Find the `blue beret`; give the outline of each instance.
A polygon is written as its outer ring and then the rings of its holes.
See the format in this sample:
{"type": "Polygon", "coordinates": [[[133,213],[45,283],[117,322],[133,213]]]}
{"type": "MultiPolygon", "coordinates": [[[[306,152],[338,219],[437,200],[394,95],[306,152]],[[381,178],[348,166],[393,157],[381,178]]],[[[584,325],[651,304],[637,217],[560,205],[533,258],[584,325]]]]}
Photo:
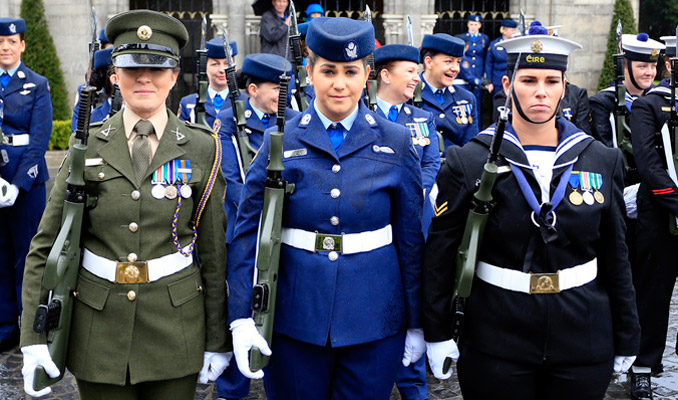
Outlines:
{"type": "MultiPolygon", "coordinates": [[[[222,59],[226,58],[225,52],[223,44],[224,44],[223,38],[213,38],[206,43],[207,55],[209,58],[222,59]]],[[[236,56],[238,54],[237,43],[234,41],[230,41],[232,56],[236,56]]]]}
{"type": "Polygon", "coordinates": [[[16,34],[23,33],[26,31],[26,25],[25,20],[21,18],[17,19],[4,17],[0,19],[0,36],[8,36],[16,34]]]}
{"type": "Polygon", "coordinates": [[[500,26],[504,27],[513,28],[517,28],[518,24],[516,21],[509,19],[505,19],[504,21],[503,19],[500,25],[500,26]]]}
{"type": "Polygon", "coordinates": [[[355,20],[343,17],[328,18],[324,17],[315,18],[310,21],[306,39],[307,46],[317,55],[328,60],[338,62],[348,62],[364,58],[368,56],[374,52],[375,44],[375,37],[374,28],[372,24],[365,21],[355,20]]]}
{"type": "Polygon", "coordinates": [[[389,44],[376,49],[374,53],[375,57],[375,64],[393,60],[398,60],[409,61],[419,64],[420,52],[416,47],[402,44],[389,44]]]}
{"type": "Polygon", "coordinates": [[[311,4],[307,7],[306,12],[306,16],[309,17],[313,13],[321,13],[321,15],[324,14],[324,11],[321,5],[316,3],[315,4],[311,4]]]}
{"type": "Polygon", "coordinates": [[[105,35],[105,28],[104,28],[100,30],[99,37],[98,39],[101,44],[107,44],[111,42],[109,41],[108,41],[105,35]]]}
{"type": "Polygon", "coordinates": [[[97,51],[94,56],[94,69],[98,69],[112,64],[112,57],[113,47],[109,47],[109,48],[97,51]]]}
{"type": "Polygon", "coordinates": [[[482,19],[480,15],[474,14],[471,14],[467,15],[467,20],[469,21],[482,22],[482,19]]]}
{"type": "Polygon", "coordinates": [[[298,24],[298,29],[299,33],[302,37],[306,36],[308,28],[309,22],[304,22],[306,23],[302,23],[298,24]]]}
{"type": "Polygon", "coordinates": [[[462,57],[465,49],[465,43],[462,39],[443,33],[437,33],[432,35],[425,35],[422,42],[421,48],[424,49],[436,51],[442,53],[455,57],[462,57]]]}
{"type": "Polygon", "coordinates": [[[284,64],[286,74],[290,76],[292,75],[292,65],[282,57],[274,54],[266,53],[259,53],[257,54],[251,54],[246,56],[242,65],[242,72],[250,76],[258,78],[268,82],[279,83],[283,70],[283,66],[284,64]]]}

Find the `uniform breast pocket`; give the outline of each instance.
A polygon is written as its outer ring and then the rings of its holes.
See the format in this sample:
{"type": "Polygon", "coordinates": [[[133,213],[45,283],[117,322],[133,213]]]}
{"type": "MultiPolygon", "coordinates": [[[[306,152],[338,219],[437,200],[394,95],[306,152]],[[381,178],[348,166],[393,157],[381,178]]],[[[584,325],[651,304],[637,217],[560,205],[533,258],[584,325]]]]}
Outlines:
{"type": "Polygon", "coordinates": [[[84,176],[86,186],[86,190],[89,195],[101,196],[105,192],[110,189],[109,184],[116,182],[115,180],[124,177],[121,173],[108,164],[102,164],[104,165],[90,166],[85,167],[84,176]]]}

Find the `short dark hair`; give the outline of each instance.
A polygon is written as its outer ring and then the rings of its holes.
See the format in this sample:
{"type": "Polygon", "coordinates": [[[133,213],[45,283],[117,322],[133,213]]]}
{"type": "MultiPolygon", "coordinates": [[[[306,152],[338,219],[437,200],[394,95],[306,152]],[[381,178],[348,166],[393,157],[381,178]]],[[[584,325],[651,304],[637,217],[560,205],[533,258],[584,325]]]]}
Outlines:
{"type": "Polygon", "coordinates": [[[421,49],[421,62],[424,66],[424,69],[426,69],[426,65],[425,65],[424,61],[426,57],[434,58],[436,55],[441,54],[441,52],[429,49],[421,49]]]}

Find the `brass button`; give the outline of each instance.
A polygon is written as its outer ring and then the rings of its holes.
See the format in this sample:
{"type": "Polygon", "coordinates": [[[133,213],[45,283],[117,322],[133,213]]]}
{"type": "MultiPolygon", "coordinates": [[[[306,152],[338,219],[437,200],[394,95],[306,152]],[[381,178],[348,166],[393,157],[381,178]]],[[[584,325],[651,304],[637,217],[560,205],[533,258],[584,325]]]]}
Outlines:
{"type": "Polygon", "coordinates": [[[330,218],[330,223],[335,226],[339,224],[339,218],[335,216],[334,216],[330,218]]]}
{"type": "Polygon", "coordinates": [[[337,173],[341,170],[341,166],[338,164],[336,164],[332,166],[332,172],[336,174],[337,173]]]}
{"type": "Polygon", "coordinates": [[[330,251],[328,255],[328,259],[331,261],[336,261],[338,258],[338,253],[335,251],[330,251]]]}
{"type": "Polygon", "coordinates": [[[98,174],[98,178],[101,180],[103,180],[105,177],[105,173],[103,172],[99,172],[98,174]]]}
{"type": "Polygon", "coordinates": [[[138,258],[138,256],[134,253],[130,253],[127,257],[128,261],[131,262],[136,262],[138,258]]]}
{"type": "Polygon", "coordinates": [[[131,194],[132,201],[133,200],[138,200],[140,197],[140,192],[138,190],[134,190],[131,194]]]}
{"type": "Polygon", "coordinates": [[[131,232],[137,232],[138,230],[138,224],[134,222],[131,222],[128,227],[131,232]]]}
{"type": "Polygon", "coordinates": [[[336,188],[333,188],[330,193],[331,197],[336,199],[337,198],[340,196],[340,190],[336,188]]]}
{"type": "Polygon", "coordinates": [[[127,293],[127,297],[129,301],[134,301],[136,299],[136,295],[135,291],[131,290],[127,293]]]}

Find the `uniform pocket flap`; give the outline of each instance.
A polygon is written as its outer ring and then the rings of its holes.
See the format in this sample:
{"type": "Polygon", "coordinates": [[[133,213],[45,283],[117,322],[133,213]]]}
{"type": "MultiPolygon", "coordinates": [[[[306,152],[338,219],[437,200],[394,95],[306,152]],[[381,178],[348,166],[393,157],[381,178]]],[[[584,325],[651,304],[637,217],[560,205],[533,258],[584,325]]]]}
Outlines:
{"type": "Polygon", "coordinates": [[[85,168],[84,175],[84,179],[87,181],[101,182],[120,177],[122,174],[114,168],[107,164],[103,164],[105,165],[87,166],[85,168]]]}
{"type": "Polygon", "coordinates": [[[109,294],[109,288],[85,278],[81,275],[78,280],[77,287],[77,299],[83,303],[98,311],[103,310],[109,294]]]}
{"type": "Polygon", "coordinates": [[[169,296],[174,307],[178,307],[186,303],[201,294],[203,289],[198,275],[196,274],[181,279],[168,285],[169,296]]]}

